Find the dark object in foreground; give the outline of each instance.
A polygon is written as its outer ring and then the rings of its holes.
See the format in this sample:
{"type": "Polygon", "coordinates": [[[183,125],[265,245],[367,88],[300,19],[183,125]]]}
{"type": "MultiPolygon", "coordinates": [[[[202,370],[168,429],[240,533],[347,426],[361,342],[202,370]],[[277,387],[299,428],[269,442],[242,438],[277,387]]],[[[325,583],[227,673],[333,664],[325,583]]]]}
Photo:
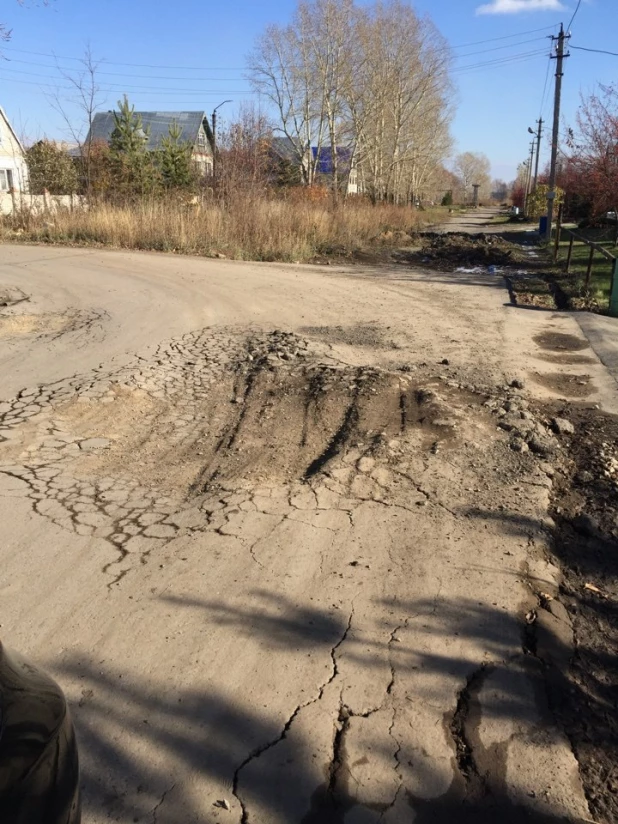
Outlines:
{"type": "Polygon", "coordinates": [[[7,824],[78,824],[81,820],[79,789],[78,755],[74,732],[64,695],[58,685],[48,676],[17,654],[9,650],[0,643],[0,821],[7,824]]]}

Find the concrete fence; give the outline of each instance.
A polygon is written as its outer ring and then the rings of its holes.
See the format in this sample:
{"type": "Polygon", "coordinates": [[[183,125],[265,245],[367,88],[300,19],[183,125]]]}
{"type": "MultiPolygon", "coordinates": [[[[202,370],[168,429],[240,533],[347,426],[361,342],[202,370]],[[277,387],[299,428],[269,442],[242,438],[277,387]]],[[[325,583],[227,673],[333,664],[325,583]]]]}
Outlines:
{"type": "Polygon", "coordinates": [[[40,195],[33,195],[20,192],[0,192],[0,215],[9,215],[19,211],[28,211],[35,215],[53,214],[61,209],[79,209],[86,208],[86,200],[84,196],[78,195],[51,195],[47,193],[40,195]]]}

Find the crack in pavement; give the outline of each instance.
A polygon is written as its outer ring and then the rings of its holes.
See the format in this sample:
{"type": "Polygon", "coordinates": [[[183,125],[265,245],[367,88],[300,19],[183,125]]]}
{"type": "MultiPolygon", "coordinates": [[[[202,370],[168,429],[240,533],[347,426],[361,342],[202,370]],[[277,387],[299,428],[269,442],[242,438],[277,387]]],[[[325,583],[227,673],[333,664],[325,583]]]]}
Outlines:
{"type": "Polygon", "coordinates": [[[330,677],[320,686],[317,696],[296,707],[286,722],[281,732],[277,737],[252,751],[236,769],[233,776],[232,787],[232,793],[238,801],[242,809],[241,824],[248,824],[249,818],[249,813],[240,791],[240,774],[249,764],[259,758],[266,752],[274,747],[285,739],[295,719],[303,709],[316,703],[321,700],[327,687],[334,682],[339,673],[337,657],[337,652],[345,641],[351,628],[354,615],[354,608],[352,608],[345,630],[340,638],[330,651],[330,655],[332,663],[332,671],[330,677]]]}
{"type": "Polygon", "coordinates": [[[397,713],[396,707],[393,707],[393,715],[391,723],[388,730],[388,734],[396,745],[396,749],[393,756],[395,763],[395,771],[399,780],[399,784],[392,800],[388,806],[381,812],[379,820],[382,821],[389,810],[395,806],[400,793],[403,787],[404,780],[400,760],[400,755],[402,747],[401,743],[396,737],[393,732],[396,723],[397,713]]]}
{"type": "Polygon", "coordinates": [[[169,788],[164,791],[159,801],[153,809],[152,812],[152,824],[156,824],[158,815],[158,811],[164,802],[167,796],[176,786],[176,782],[174,782],[169,788]]]}
{"type": "Polygon", "coordinates": [[[449,727],[455,748],[456,763],[458,770],[466,785],[466,798],[477,800],[488,794],[489,791],[485,777],[480,773],[474,755],[474,746],[469,738],[466,726],[469,717],[471,705],[476,699],[486,679],[494,670],[494,666],[488,663],[484,663],[468,676],[465,683],[457,695],[456,707],[449,727]]]}

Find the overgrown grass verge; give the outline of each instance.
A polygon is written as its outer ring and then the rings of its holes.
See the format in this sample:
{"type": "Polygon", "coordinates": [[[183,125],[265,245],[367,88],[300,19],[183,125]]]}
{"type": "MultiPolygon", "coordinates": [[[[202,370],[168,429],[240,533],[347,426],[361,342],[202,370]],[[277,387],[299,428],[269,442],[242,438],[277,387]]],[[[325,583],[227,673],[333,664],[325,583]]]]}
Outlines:
{"type": "MultiPolygon", "coordinates": [[[[589,282],[586,286],[586,276],[590,253],[590,247],[582,243],[574,243],[572,252],[570,272],[566,274],[565,269],[569,242],[561,239],[558,259],[553,276],[557,285],[566,297],[571,309],[589,309],[595,311],[606,311],[609,305],[611,283],[612,263],[597,252],[594,255],[589,282]]],[[[618,256],[618,250],[612,242],[602,239],[596,240],[614,256],[618,256]]]]}
{"type": "Polygon", "coordinates": [[[208,202],[199,205],[160,200],[128,206],[101,204],[85,210],[61,210],[52,215],[32,215],[24,212],[4,219],[0,225],[0,238],[6,242],[36,242],[75,245],[91,245],[127,249],[149,250],[247,260],[307,262],[324,255],[353,258],[356,253],[411,245],[416,232],[425,225],[442,219],[445,211],[421,211],[408,207],[388,205],[375,206],[366,201],[356,200],[339,204],[303,202],[262,197],[244,196],[224,204],[208,202]]]}
{"type": "MultiPolygon", "coordinates": [[[[589,281],[586,277],[590,253],[590,247],[581,241],[574,242],[569,273],[565,272],[570,238],[564,226],[559,245],[557,262],[553,262],[554,242],[549,246],[543,243],[537,249],[536,260],[527,262],[524,270],[519,272],[509,272],[507,279],[512,300],[516,304],[573,311],[582,310],[603,314],[608,311],[610,298],[612,263],[595,250],[589,281]]],[[[604,230],[588,230],[585,235],[591,240],[601,245],[614,256],[618,256],[618,249],[604,230]]]]}

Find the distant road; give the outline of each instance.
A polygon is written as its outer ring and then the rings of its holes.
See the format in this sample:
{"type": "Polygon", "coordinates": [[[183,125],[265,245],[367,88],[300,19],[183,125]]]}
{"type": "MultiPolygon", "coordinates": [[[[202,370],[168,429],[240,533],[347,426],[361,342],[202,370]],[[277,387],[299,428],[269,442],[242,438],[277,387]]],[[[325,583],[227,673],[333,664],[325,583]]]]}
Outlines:
{"type": "Polygon", "coordinates": [[[504,214],[503,210],[496,207],[485,207],[477,210],[471,209],[464,213],[455,213],[444,223],[431,227],[431,231],[443,232],[486,233],[522,232],[533,228],[527,225],[524,229],[520,223],[505,223],[500,220],[504,214]]]}

